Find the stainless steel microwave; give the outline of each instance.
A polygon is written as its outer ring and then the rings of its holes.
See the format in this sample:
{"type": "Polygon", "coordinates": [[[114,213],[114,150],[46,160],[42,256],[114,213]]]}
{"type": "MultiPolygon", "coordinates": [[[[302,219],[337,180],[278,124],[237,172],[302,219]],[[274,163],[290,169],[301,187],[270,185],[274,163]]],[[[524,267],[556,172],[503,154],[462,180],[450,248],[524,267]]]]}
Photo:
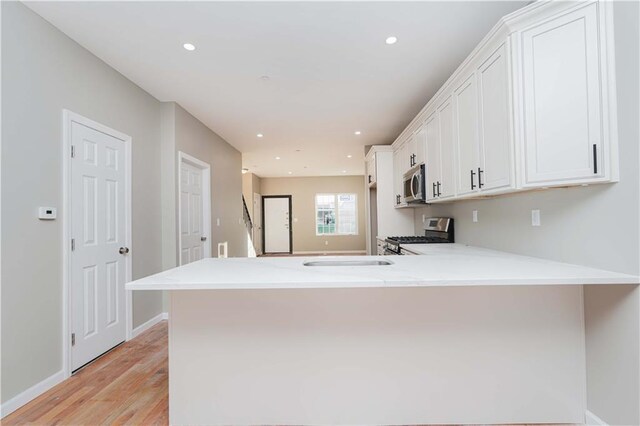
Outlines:
{"type": "Polygon", "coordinates": [[[421,164],[414,167],[404,174],[403,179],[403,198],[406,203],[426,203],[426,186],[425,165],[421,164]]]}

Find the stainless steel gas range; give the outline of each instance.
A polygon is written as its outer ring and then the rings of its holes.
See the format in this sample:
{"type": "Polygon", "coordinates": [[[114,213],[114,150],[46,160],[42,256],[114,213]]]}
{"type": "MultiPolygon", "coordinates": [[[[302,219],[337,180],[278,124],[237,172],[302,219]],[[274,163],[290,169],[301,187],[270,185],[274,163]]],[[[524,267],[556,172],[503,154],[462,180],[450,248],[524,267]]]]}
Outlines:
{"type": "Polygon", "coordinates": [[[409,254],[403,251],[401,247],[412,244],[427,244],[450,243],[454,243],[454,233],[453,218],[428,218],[425,222],[425,236],[393,236],[385,238],[384,255],[398,255],[409,254]]]}

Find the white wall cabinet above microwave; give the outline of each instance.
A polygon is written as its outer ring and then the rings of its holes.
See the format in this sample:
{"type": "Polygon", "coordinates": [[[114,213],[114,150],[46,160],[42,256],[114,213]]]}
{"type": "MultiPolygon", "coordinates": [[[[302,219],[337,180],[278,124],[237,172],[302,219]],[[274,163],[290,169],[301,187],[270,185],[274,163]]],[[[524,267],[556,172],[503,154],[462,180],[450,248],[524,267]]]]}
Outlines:
{"type": "MultiPolygon", "coordinates": [[[[476,48],[393,144],[394,150],[405,150],[400,156],[423,160],[426,166],[428,201],[435,202],[555,186],[565,186],[618,181],[618,167],[612,14],[612,5],[605,1],[592,0],[580,2],[536,2],[503,18],[476,48]]],[[[403,162],[395,174],[402,175],[410,165],[403,162]]]]}

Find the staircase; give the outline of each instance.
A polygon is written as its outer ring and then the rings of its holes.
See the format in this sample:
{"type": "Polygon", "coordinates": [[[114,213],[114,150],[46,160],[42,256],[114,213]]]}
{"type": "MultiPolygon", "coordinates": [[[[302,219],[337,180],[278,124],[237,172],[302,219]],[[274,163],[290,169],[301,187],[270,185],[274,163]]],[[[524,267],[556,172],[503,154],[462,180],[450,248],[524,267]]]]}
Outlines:
{"type": "Polygon", "coordinates": [[[253,241],[253,223],[247,206],[246,201],[243,194],[242,198],[243,206],[243,217],[247,235],[247,249],[248,257],[256,257],[256,253],[253,241]]]}

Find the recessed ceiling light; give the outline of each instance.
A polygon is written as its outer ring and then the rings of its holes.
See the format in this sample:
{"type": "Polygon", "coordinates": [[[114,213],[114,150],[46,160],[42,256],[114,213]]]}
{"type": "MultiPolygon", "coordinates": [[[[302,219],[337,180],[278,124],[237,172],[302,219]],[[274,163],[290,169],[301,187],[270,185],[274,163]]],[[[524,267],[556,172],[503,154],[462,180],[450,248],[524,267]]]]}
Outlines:
{"type": "Polygon", "coordinates": [[[345,170],[343,170],[342,173],[347,173],[347,171],[345,170]]]}
{"type": "Polygon", "coordinates": [[[184,49],[188,50],[189,51],[194,51],[196,49],[195,45],[194,45],[190,43],[187,43],[183,44],[184,49]]]}
{"type": "Polygon", "coordinates": [[[249,170],[248,168],[242,168],[242,174],[246,174],[249,170]]]}
{"type": "Polygon", "coordinates": [[[355,131],[354,134],[357,135],[361,135],[361,131],[355,131]]]}
{"type": "Polygon", "coordinates": [[[288,174],[290,175],[294,172],[291,171],[289,171],[288,174]]]}
{"type": "Polygon", "coordinates": [[[263,134],[262,133],[258,133],[256,136],[259,138],[262,138],[263,136],[263,134]]]}
{"type": "Polygon", "coordinates": [[[395,44],[397,41],[397,37],[393,36],[390,36],[386,38],[385,42],[389,45],[395,44]]]}
{"type": "Polygon", "coordinates": [[[282,158],[278,156],[275,157],[276,160],[280,160],[282,158]]]}
{"type": "Polygon", "coordinates": [[[348,157],[346,158],[352,158],[352,155],[350,154],[346,156],[348,157]]]}

